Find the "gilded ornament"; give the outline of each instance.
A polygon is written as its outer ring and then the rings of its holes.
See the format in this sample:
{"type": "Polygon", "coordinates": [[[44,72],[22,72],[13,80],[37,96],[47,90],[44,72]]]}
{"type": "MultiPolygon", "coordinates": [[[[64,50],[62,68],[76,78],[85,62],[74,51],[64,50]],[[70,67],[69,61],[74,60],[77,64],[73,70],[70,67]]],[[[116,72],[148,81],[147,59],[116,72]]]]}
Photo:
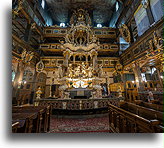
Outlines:
{"type": "Polygon", "coordinates": [[[120,29],[120,30],[121,35],[127,43],[130,43],[131,41],[131,37],[129,29],[126,24],[123,24],[121,28],[120,29]]]}
{"type": "Polygon", "coordinates": [[[44,66],[44,64],[42,60],[40,61],[36,64],[36,71],[40,73],[41,72],[43,72],[44,66]]]}

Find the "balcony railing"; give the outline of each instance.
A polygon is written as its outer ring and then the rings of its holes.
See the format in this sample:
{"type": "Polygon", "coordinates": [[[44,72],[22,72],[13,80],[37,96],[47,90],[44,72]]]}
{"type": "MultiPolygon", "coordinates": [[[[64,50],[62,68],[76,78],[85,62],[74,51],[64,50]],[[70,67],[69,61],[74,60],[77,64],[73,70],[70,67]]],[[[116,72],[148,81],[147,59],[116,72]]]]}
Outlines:
{"type": "MultiPolygon", "coordinates": [[[[57,37],[61,36],[61,37],[65,36],[70,28],[68,27],[65,28],[57,26],[53,26],[51,27],[47,27],[44,29],[44,33],[45,37],[57,37]]],[[[93,32],[97,37],[102,38],[116,38],[116,30],[112,28],[108,28],[98,29],[93,28],[93,32]]]]}
{"type": "MultiPolygon", "coordinates": [[[[49,51],[53,52],[54,50],[54,52],[59,50],[62,51],[61,47],[59,46],[62,44],[41,44],[40,46],[40,50],[41,49],[44,51],[49,51]]],[[[107,51],[116,52],[120,49],[119,48],[117,44],[101,44],[100,47],[101,48],[97,50],[100,51],[107,51]]]]}

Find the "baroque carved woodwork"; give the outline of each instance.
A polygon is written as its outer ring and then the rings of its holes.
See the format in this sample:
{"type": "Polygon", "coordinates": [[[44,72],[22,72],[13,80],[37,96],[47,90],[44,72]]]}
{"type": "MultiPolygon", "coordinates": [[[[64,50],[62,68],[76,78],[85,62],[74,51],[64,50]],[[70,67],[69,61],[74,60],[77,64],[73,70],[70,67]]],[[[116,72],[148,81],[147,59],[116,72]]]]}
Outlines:
{"type": "Polygon", "coordinates": [[[130,43],[131,41],[131,36],[128,26],[125,24],[123,24],[120,29],[121,36],[122,36],[127,43],[130,43]]]}

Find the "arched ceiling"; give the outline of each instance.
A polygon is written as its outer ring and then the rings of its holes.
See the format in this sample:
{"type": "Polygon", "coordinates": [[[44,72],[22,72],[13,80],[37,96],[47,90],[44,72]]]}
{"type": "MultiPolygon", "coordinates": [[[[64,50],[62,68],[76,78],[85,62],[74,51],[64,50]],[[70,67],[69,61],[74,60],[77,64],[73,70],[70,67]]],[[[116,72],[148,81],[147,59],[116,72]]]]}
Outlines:
{"type": "Polygon", "coordinates": [[[48,9],[55,23],[59,23],[61,22],[68,23],[72,10],[75,9],[82,8],[88,10],[89,13],[94,24],[101,23],[107,26],[108,26],[112,15],[114,10],[115,10],[115,4],[117,0],[46,0],[48,7],[48,9]]]}

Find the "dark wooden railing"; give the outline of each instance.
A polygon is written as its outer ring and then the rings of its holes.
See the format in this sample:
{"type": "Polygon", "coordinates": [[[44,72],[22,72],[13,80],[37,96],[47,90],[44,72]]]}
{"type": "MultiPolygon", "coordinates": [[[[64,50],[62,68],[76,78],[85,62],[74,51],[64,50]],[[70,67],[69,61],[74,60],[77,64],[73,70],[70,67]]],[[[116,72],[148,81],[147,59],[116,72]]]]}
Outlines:
{"type": "Polygon", "coordinates": [[[41,106],[31,106],[19,107],[17,106],[12,108],[12,132],[15,133],[44,133],[49,131],[50,129],[50,118],[51,110],[50,106],[43,107],[41,106]]]}
{"type": "Polygon", "coordinates": [[[162,132],[163,127],[161,127],[159,126],[160,122],[157,120],[148,120],[137,115],[124,110],[113,105],[109,104],[109,124],[111,131],[115,132],[116,133],[151,133],[162,132]]]}
{"type": "Polygon", "coordinates": [[[127,102],[123,103],[125,104],[120,105],[120,107],[128,111],[144,118],[149,119],[147,120],[152,120],[156,119],[159,120],[161,125],[163,125],[163,114],[164,116],[163,112],[157,111],[156,110],[144,107],[131,103],[127,102]]]}

